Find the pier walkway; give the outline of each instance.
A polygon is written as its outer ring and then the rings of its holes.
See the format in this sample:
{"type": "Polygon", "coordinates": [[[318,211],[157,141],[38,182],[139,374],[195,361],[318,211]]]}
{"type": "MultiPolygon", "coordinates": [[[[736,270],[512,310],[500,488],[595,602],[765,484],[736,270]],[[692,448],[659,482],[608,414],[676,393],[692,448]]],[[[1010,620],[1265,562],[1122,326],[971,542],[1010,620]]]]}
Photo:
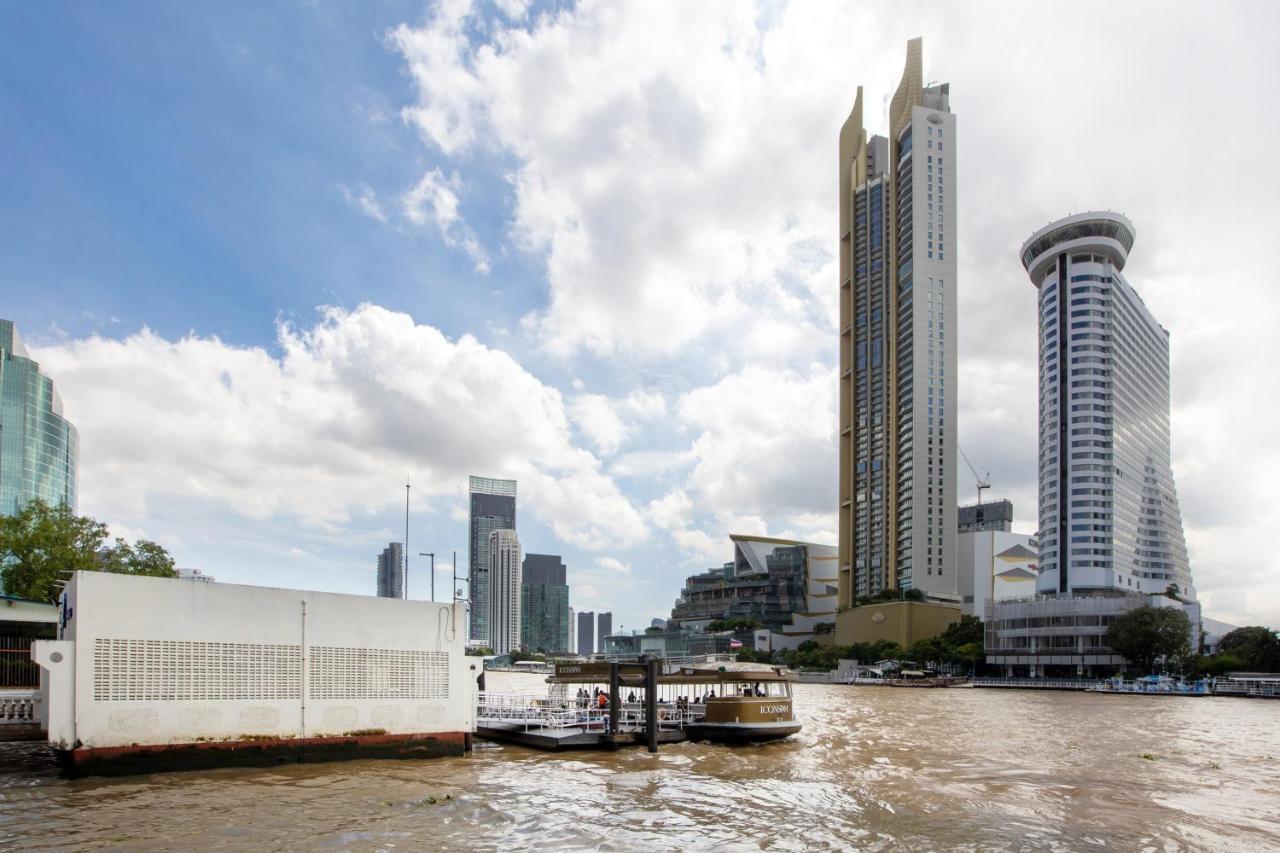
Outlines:
{"type": "MultiPolygon", "coordinates": [[[[535,694],[483,692],[478,696],[475,734],[480,737],[551,750],[594,748],[616,748],[623,745],[646,745],[646,721],[643,702],[623,703],[616,732],[610,732],[610,713],[589,703],[584,705],[575,699],[557,699],[535,694]]],[[[704,717],[705,705],[690,705],[687,711],[665,704],[658,704],[657,743],[678,743],[687,739],[686,726],[704,717]]]]}

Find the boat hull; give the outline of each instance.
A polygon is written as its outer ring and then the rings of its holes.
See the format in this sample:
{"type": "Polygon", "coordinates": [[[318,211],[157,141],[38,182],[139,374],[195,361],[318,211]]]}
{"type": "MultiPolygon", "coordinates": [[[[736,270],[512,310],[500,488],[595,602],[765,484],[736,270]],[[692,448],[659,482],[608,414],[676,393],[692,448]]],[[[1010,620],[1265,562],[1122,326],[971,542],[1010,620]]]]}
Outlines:
{"type": "Polygon", "coordinates": [[[756,743],[782,739],[798,733],[803,726],[798,722],[769,724],[698,723],[687,726],[688,736],[692,740],[732,743],[756,743]]]}

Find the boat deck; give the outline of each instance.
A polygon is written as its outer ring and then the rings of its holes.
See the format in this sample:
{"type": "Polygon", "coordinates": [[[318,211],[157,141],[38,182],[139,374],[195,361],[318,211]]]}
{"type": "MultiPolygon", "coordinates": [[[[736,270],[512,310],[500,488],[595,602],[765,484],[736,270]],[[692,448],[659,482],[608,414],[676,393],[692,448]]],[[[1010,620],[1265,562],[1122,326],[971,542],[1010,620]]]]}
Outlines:
{"type": "MultiPolygon", "coordinates": [[[[596,749],[615,749],[627,746],[642,746],[646,744],[644,728],[621,729],[616,735],[601,729],[589,729],[582,727],[555,728],[549,727],[532,728],[517,724],[485,721],[477,723],[476,737],[520,745],[548,751],[596,749]]],[[[689,739],[685,729],[659,730],[658,739],[659,744],[681,743],[689,739]]]]}

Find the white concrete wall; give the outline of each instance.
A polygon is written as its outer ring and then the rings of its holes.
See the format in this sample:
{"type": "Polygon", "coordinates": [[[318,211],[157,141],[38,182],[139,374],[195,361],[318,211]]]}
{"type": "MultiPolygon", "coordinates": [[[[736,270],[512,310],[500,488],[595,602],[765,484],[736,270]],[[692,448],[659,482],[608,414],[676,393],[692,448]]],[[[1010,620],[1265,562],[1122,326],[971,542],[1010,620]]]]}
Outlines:
{"type": "Polygon", "coordinates": [[[42,643],[33,655],[50,674],[49,727],[51,742],[63,746],[103,747],[269,737],[311,737],[378,728],[392,734],[474,731],[474,662],[464,657],[465,606],[224,584],[195,584],[185,581],[90,572],[76,574],[66,589],[60,642],[42,643]]]}

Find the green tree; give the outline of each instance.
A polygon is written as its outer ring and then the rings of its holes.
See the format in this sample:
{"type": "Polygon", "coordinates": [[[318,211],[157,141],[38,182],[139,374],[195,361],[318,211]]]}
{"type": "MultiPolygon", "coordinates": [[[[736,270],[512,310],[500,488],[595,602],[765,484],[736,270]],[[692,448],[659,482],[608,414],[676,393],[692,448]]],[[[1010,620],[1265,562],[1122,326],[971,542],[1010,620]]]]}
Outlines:
{"type": "Polygon", "coordinates": [[[1197,659],[1195,667],[1195,674],[1199,676],[1220,676],[1226,673],[1246,670],[1247,666],[1241,659],[1229,654],[1219,654],[1211,656],[1202,656],[1197,659]]]}
{"type": "Polygon", "coordinates": [[[1190,638],[1191,634],[1190,620],[1180,608],[1162,608],[1140,607],[1114,618],[1106,633],[1105,641],[1108,646],[1145,672],[1153,672],[1157,661],[1161,660],[1170,665],[1179,665],[1191,656],[1190,638]]]}
{"type": "Polygon", "coordinates": [[[112,549],[102,547],[108,535],[107,525],[88,517],[78,516],[64,503],[52,508],[42,500],[32,500],[16,515],[0,517],[0,569],[3,573],[3,587],[6,594],[38,601],[56,602],[62,584],[75,571],[104,571],[165,577],[176,577],[173,560],[162,546],[147,540],[141,540],[133,547],[120,538],[112,549]]]}
{"type": "Polygon", "coordinates": [[[1222,637],[1219,646],[1219,654],[1233,656],[1243,662],[1245,668],[1251,671],[1268,672],[1280,672],[1280,638],[1274,630],[1261,626],[1248,626],[1232,630],[1222,637]]]}
{"type": "Polygon", "coordinates": [[[984,629],[982,620],[972,615],[962,615],[959,621],[948,626],[940,636],[943,642],[954,649],[967,644],[976,644],[981,648],[984,644],[984,629]]]}

